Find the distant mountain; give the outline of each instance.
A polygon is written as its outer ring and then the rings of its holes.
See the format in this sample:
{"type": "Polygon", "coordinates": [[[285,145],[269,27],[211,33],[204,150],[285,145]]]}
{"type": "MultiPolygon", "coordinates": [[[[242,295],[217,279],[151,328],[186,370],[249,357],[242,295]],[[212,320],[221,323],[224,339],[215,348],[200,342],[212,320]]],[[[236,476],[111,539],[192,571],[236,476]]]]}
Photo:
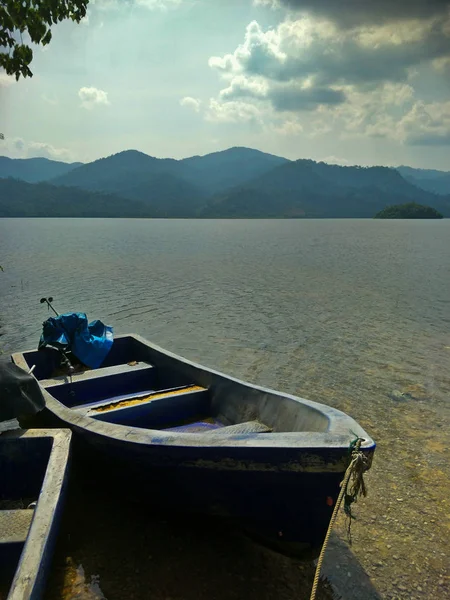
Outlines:
{"type": "Polygon", "coordinates": [[[197,212],[206,204],[206,195],[200,188],[172,174],[163,172],[150,175],[143,181],[135,185],[131,184],[120,189],[120,195],[128,199],[139,201],[152,214],[162,218],[176,217],[180,218],[196,216],[197,212]]]}
{"type": "Polygon", "coordinates": [[[69,185],[91,190],[117,193],[126,198],[136,199],[149,204],[159,203],[160,208],[164,207],[167,216],[189,214],[201,207],[208,196],[247,181],[270,170],[274,167],[288,162],[286,159],[247,148],[231,148],[231,149],[202,156],[196,156],[181,160],[155,158],[134,150],[129,150],[82,166],[62,176],[51,180],[50,183],[57,185],[69,185]]]}
{"type": "MultiPolygon", "coordinates": [[[[342,218],[370,218],[389,205],[412,203],[430,206],[450,218],[450,195],[437,195],[418,186],[430,178],[438,180],[444,173],[432,170],[413,175],[417,170],[406,167],[396,169],[384,167],[346,167],[307,160],[292,161],[256,150],[235,147],[221,152],[179,160],[155,158],[134,150],[128,150],[87,164],[75,165],[56,164],[65,171],[43,183],[31,184],[9,179],[0,179],[0,216],[82,216],[212,218],[228,217],[233,218],[342,218]],[[416,176],[417,184],[410,180],[416,176]]],[[[39,180],[52,162],[41,159],[28,159],[35,165],[41,165],[43,170],[33,173],[39,180]]]]}
{"type": "Polygon", "coordinates": [[[197,209],[204,204],[206,195],[202,188],[182,177],[183,171],[179,161],[172,159],[158,159],[134,150],[128,150],[81,166],[66,174],[48,181],[56,186],[73,186],[91,191],[117,194],[124,198],[140,201],[149,208],[150,212],[156,212],[162,216],[173,217],[182,217],[194,214],[197,209]]]}
{"type": "Polygon", "coordinates": [[[443,175],[448,175],[450,172],[432,169],[413,168],[408,166],[403,165],[395,168],[405,178],[409,177],[413,177],[417,180],[424,179],[438,178],[443,175]]]}
{"type": "Polygon", "coordinates": [[[11,177],[32,183],[43,181],[65,174],[69,172],[83,163],[67,163],[51,160],[44,158],[16,159],[12,159],[4,156],[0,156],[0,178],[6,178],[11,177]]]}
{"type": "Polygon", "coordinates": [[[10,178],[11,179],[0,179],[0,217],[135,217],[150,216],[148,210],[139,203],[110,195],[89,192],[75,188],[56,187],[45,183],[32,184],[10,178]]]}
{"type": "Polygon", "coordinates": [[[85,189],[107,191],[115,190],[120,191],[129,187],[138,185],[144,182],[153,174],[164,172],[173,173],[178,161],[171,159],[158,159],[135,150],[128,150],[80,166],[63,175],[53,178],[48,182],[56,185],[73,186],[85,189]]]}
{"type": "Polygon", "coordinates": [[[401,166],[396,169],[405,179],[417,186],[427,191],[441,195],[450,195],[450,172],[441,171],[430,169],[417,169],[405,166],[401,166]]]}
{"type": "Polygon", "coordinates": [[[443,211],[446,216],[450,216],[450,198],[443,198],[420,189],[405,180],[397,170],[385,167],[345,167],[306,160],[299,160],[284,164],[249,182],[212,198],[201,214],[205,217],[322,217],[335,218],[370,217],[388,205],[409,202],[418,202],[427,204],[443,211]]]}
{"type": "Polygon", "coordinates": [[[277,166],[290,162],[284,158],[256,150],[243,147],[234,147],[223,151],[211,153],[204,156],[194,156],[180,161],[184,168],[183,177],[201,187],[206,193],[213,194],[240,185],[252,179],[261,175],[277,166]]]}

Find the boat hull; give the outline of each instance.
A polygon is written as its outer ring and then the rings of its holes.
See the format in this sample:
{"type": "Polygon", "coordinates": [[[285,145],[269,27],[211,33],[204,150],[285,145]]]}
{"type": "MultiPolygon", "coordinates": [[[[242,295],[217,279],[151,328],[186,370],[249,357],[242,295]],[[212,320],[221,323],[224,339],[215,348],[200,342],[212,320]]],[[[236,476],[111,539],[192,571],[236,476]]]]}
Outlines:
{"type": "MultiPolygon", "coordinates": [[[[74,447],[77,469],[86,486],[108,490],[108,494],[148,505],[150,509],[159,511],[170,518],[171,514],[203,514],[229,520],[241,528],[257,541],[281,553],[301,559],[311,559],[319,554],[344,474],[340,467],[348,458],[339,451],[310,449],[306,460],[306,452],[302,451],[301,460],[297,460],[298,451],[288,449],[278,453],[225,448],[169,448],[162,446],[138,444],[95,434],[82,428],[74,428],[74,447]]],[[[50,411],[38,417],[43,424],[63,425],[50,411]]]]}
{"type": "Polygon", "coordinates": [[[70,430],[43,430],[17,430],[5,433],[0,436],[0,463],[2,474],[2,480],[0,484],[0,497],[10,503],[16,509],[7,513],[0,537],[0,567],[3,585],[8,588],[6,600],[38,600],[43,594],[59,527],[67,484],[69,469],[71,434],[70,430]],[[22,506],[23,498],[36,500],[36,507],[32,509],[22,506]]]}
{"type": "MultiPolygon", "coordinates": [[[[74,450],[82,463],[84,476],[98,486],[100,480],[114,493],[126,493],[169,511],[208,514],[236,520],[248,530],[285,553],[310,556],[320,550],[350,457],[349,446],[358,436],[369,466],[375,449],[375,443],[353,419],[331,407],[242,382],[172,354],[137,336],[118,336],[106,364],[96,372],[87,372],[73,378],[74,382],[51,379],[50,371],[42,354],[35,352],[13,354],[13,361],[25,370],[37,363],[35,372],[42,388],[47,408],[39,418],[47,424],[70,427],[74,433],[74,450]],[[206,401],[213,416],[219,414],[230,424],[230,432],[191,433],[163,422],[166,416],[176,414],[176,421],[184,421],[189,407],[195,412],[204,410],[206,401]],[[233,423],[256,423],[267,424],[268,431],[236,434],[233,423]],[[141,399],[124,399],[125,392],[141,393],[141,399]],[[147,387],[157,391],[149,397],[147,387]]],[[[197,419],[195,426],[207,424],[197,419]]]]}

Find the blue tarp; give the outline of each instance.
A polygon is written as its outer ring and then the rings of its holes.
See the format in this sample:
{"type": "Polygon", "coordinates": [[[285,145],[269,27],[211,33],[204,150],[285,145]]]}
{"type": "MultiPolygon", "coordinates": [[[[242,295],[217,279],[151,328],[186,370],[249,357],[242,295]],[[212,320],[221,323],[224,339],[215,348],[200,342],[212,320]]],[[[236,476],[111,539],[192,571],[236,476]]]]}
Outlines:
{"type": "Polygon", "coordinates": [[[43,325],[43,331],[39,343],[39,349],[49,345],[65,351],[70,351],[85,365],[92,368],[98,368],[103,362],[109,352],[113,342],[113,328],[103,324],[99,319],[89,323],[85,313],[66,313],[47,319],[43,325]]]}

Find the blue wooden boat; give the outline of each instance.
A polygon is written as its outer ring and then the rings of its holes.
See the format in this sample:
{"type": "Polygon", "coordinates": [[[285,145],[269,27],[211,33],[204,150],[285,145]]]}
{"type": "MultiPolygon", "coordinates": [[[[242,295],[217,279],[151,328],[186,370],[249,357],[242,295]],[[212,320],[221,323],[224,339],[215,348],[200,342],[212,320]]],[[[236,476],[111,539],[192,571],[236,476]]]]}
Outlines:
{"type": "Polygon", "coordinates": [[[350,456],[349,446],[356,437],[363,438],[361,448],[370,463],[375,449],[375,442],[351,417],[328,406],[246,383],[199,365],[159,348],[137,335],[116,336],[109,354],[100,367],[69,375],[56,373],[62,361],[57,351],[49,349],[13,354],[13,361],[27,372],[31,367],[43,391],[46,405],[45,413],[57,418],[57,424],[70,427],[91,464],[103,460],[101,470],[121,487],[137,485],[141,489],[144,498],[161,499],[166,507],[177,511],[188,510],[236,518],[261,539],[287,553],[317,553],[320,549],[350,456]]]}
{"type": "Polygon", "coordinates": [[[24,430],[4,431],[0,436],[0,596],[9,600],[36,600],[41,597],[49,570],[52,552],[58,529],[68,471],[71,435],[71,430],[24,430]]]}

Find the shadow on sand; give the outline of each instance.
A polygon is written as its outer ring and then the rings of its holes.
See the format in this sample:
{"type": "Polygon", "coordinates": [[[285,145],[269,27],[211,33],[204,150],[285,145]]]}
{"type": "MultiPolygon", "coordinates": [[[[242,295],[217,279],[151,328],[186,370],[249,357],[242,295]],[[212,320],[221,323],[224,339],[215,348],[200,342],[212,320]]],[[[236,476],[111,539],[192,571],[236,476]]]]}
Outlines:
{"type": "MultiPolygon", "coordinates": [[[[223,600],[241,599],[252,600],[309,600],[316,564],[284,557],[256,544],[225,522],[212,519],[183,516],[166,518],[145,502],[131,503],[104,489],[94,491],[91,487],[87,488],[79,478],[72,478],[59,541],[55,555],[52,572],[44,600],[99,600],[103,598],[110,600],[223,600]]],[[[342,597],[347,600],[364,598],[370,600],[380,599],[369,579],[345,543],[333,536],[324,571],[331,574],[333,587],[326,577],[320,584],[317,600],[330,600],[342,597]]]]}

